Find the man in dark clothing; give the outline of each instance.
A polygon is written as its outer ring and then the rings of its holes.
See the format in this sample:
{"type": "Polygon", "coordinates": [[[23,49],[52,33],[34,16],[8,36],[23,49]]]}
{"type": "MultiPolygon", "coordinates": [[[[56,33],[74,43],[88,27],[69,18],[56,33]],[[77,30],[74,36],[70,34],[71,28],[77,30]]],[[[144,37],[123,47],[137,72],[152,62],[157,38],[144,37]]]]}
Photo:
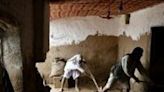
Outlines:
{"type": "Polygon", "coordinates": [[[122,56],[121,62],[117,63],[116,65],[112,66],[110,74],[108,81],[103,89],[103,91],[107,91],[107,90],[111,89],[111,88],[115,83],[119,81],[120,82],[125,85],[122,86],[122,91],[125,92],[129,92],[130,90],[130,78],[133,78],[136,82],[140,82],[138,78],[134,75],[135,69],[139,69],[138,70],[145,78],[146,76],[146,78],[149,82],[150,80],[147,76],[148,74],[147,75],[146,71],[142,65],[140,59],[143,53],[143,49],[139,47],[137,47],[131,52],[133,53],[127,54],[123,57],[122,56]]]}

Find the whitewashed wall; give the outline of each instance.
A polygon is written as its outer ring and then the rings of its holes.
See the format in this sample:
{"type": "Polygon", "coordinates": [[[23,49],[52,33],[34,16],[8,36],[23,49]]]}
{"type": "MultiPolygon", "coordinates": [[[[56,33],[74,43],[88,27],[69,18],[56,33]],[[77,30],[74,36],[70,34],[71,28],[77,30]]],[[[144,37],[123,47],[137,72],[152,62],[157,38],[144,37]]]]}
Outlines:
{"type": "Polygon", "coordinates": [[[88,16],[90,17],[77,17],[65,19],[61,19],[53,21],[50,22],[50,47],[53,46],[63,45],[67,44],[71,44],[72,42],[79,43],[79,42],[84,40],[90,35],[96,35],[94,34],[103,35],[117,35],[119,27],[119,22],[120,18],[118,17],[114,19],[109,20],[100,18],[101,17],[88,16]]]}
{"type": "Polygon", "coordinates": [[[164,25],[164,3],[157,5],[148,8],[132,13],[131,12],[130,24],[126,25],[125,23],[125,19],[124,15],[115,17],[116,18],[108,20],[98,17],[91,16],[87,17],[78,17],[61,19],[55,20],[50,22],[50,47],[52,46],[56,46],[75,43],[79,43],[81,41],[85,40],[88,35],[94,35],[98,33],[100,34],[109,35],[113,35],[117,36],[122,34],[125,33],[127,37],[128,36],[129,36],[134,40],[138,40],[143,33],[144,35],[147,31],[149,34],[151,26],[159,26],[164,25]]]}
{"type": "Polygon", "coordinates": [[[126,25],[124,21],[125,20],[124,16],[121,16],[120,21],[120,25],[119,34],[123,34],[124,31],[126,35],[131,37],[133,40],[137,40],[139,39],[141,35],[145,34],[146,32],[150,33],[150,31],[151,27],[156,26],[164,26],[164,3],[161,4],[157,5],[156,5],[152,7],[145,9],[132,13],[131,12],[130,24],[126,25]]]}

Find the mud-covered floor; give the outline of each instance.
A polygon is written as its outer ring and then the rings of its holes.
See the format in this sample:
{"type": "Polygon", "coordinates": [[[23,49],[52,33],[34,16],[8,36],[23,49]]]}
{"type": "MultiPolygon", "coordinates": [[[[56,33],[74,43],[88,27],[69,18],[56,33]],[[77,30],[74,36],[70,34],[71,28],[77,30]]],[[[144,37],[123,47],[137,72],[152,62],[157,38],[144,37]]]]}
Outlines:
{"type": "MultiPolygon", "coordinates": [[[[95,86],[93,84],[89,83],[85,85],[81,85],[79,86],[80,92],[97,92],[97,90],[95,86]]],[[[64,90],[64,92],[76,92],[75,88],[73,87],[74,88],[69,88],[65,87],[64,90]]],[[[61,88],[56,88],[51,85],[51,89],[52,88],[50,92],[59,92],[59,89],[61,88]]],[[[114,90],[115,89],[112,90],[107,92],[121,92],[121,91],[116,89],[114,90]]],[[[105,83],[102,83],[98,86],[101,86],[105,83]]]]}
{"type": "MultiPolygon", "coordinates": [[[[96,90],[92,88],[88,88],[82,87],[81,89],[80,87],[80,92],[98,92],[96,90]]],[[[68,88],[70,89],[66,88],[65,87],[64,92],[76,92],[74,88],[68,88]]],[[[49,92],[59,92],[59,88],[54,88],[49,92]]],[[[110,92],[121,92],[118,90],[113,90],[111,91],[107,91],[110,92]]]]}

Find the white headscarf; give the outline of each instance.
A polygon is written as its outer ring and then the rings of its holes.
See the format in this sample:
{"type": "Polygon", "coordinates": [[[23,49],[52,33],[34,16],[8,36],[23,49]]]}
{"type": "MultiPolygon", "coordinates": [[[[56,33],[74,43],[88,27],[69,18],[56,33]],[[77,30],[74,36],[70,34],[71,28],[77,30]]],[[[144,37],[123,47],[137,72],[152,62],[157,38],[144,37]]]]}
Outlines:
{"type": "Polygon", "coordinates": [[[75,55],[69,59],[68,60],[65,66],[65,69],[63,70],[73,70],[77,69],[78,70],[83,71],[81,67],[80,62],[82,59],[81,55],[79,54],[77,54],[75,55]]]}
{"type": "Polygon", "coordinates": [[[79,64],[81,60],[82,59],[80,54],[77,54],[75,55],[69,59],[68,58],[68,62],[71,61],[75,64],[79,64]]]}

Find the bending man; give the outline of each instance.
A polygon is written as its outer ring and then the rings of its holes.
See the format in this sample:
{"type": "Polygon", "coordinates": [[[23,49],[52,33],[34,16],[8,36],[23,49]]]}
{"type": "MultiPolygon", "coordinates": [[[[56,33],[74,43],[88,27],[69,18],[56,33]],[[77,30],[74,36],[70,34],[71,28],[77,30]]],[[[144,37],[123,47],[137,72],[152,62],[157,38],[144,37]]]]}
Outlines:
{"type": "Polygon", "coordinates": [[[140,82],[138,78],[134,75],[135,69],[139,69],[138,70],[145,78],[146,76],[146,80],[147,78],[149,82],[151,80],[147,77],[148,73],[147,75],[146,71],[141,63],[140,59],[141,59],[143,53],[143,49],[139,47],[137,47],[131,52],[133,53],[127,54],[123,57],[122,56],[121,62],[117,63],[116,65],[112,66],[110,75],[108,81],[103,89],[103,91],[106,91],[110,89],[115,83],[119,81],[120,82],[123,84],[122,89],[123,92],[129,92],[130,90],[130,78],[133,78],[136,82],[140,82]]]}
{"type": "Polygon", "coordinates": [[[64,74],[62,80],[60,92],[63,92],[63,88],[65,80],[66,79],[70,78],[72,76],[75,81],[75,88],[77,92],[79,92],[78,83],[78,79],[81,74],[85,74],[91,78],[95,84],[95,85],[97,88],[98,91],[99,89],[99,88],[95,79],[91,72],[90,72],[88,67],[87,69],[87,65],[84,63],[86,63],[82,56],[79,54],[76,55],[71,58],[67,60],[64,70],[64,74]],[[81,66],[85,66],[87,70],[83,69],[85,68],[81,66]]]}

